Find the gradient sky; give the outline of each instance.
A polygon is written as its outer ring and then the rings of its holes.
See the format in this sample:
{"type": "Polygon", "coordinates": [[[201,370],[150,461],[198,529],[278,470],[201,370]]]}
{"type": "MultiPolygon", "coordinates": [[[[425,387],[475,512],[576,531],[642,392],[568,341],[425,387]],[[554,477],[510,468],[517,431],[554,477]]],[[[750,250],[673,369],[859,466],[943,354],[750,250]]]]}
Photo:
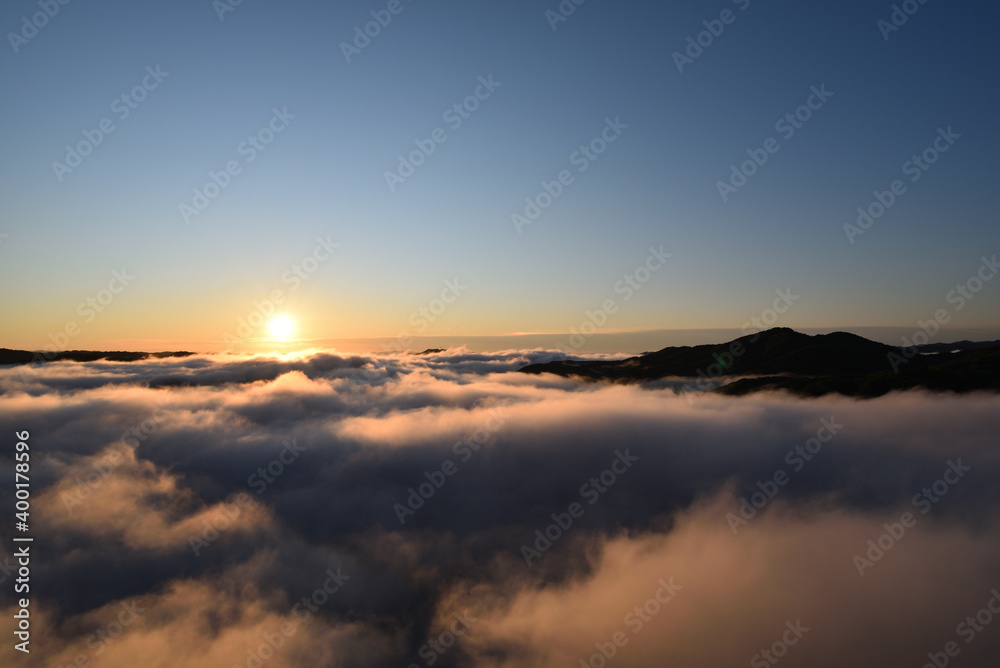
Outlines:
{"type": "Polygon", "coordinates": [[[11,40],[40,4],[17,0],[0,8],[0,73],[5,85],[0,196],[0,287],[7,314],[0,326],[0,346],[39,349],[71,321],[80,327],[66,347],[224,349],[225,340],[272,290],[281,290],[298,337],[308,341],[418,333],[410,316],[456,278],[467,288],[422,334],[457,336],[567,332],[610,297],[620,306],[602,331],[737,327],[772,304],[776,289],[791,288],[800,298],[778,323],[796,328],[911,327],[945,307],[955,327],[1000,330],[1000,281],[987,284],[959,313],[945,299],[949,291],[975,274],[983,257],[1000,252],[996,70],[998,7],[984,2],[927,2],[886,40],[876,22],[890,19],[891,3],[637,2],[587,1],[553,30],[546,15],[558,2],[411,2],[348,64],[340,46],[389,2],[322,3],[246,0],[222,16],[210,0],[63,4],[28,41],[11,40]],[[895,179],[903,179],[908,190],[869,230],[849,243],[843,227],[895,179]],[[565,168],[575,180],[534,223],[518,233],[510,218],[565,168]],[[772,136],[781,148],[724,203],[715,184],[772,136]],[[384,175],[438,127],[448,136],[407,181],[391,192],[384,175]],[[178,209],[233,159],[242,169],[202,213],[185,222],[178,209]],[[948,127],[962,137],[914,184],[901,168],[948,127]],[[115,129],[60,182],[51,166],[107,117],[115,129]],[[660,246],[673,257],[626,303],[613,287],[660,246]],[[672,56],[728,8],[736,19],[680,73],[672,56]],[[582,174],[570,163],[573,152],[599,135],[609,117],[629,126],[582,174]],[[806,102],[814,85],[834,94],[789,140],[776,131],[774,122],[806,102]],[[295,116],[251,163],[238,151],[241,143],[267,125],[275,108],[295,116]],[[501,85],[455,130],[442,116],[490,76],[501,85]],[[168,75],[124,120],[112,105],[157,66],[168,75]],[[123,267],[136,278],[89,322],[77,306],[96,296],[123,267]],[[318,236],[339,246],[298,288],[282,278],[316,248],[318,236]]]}

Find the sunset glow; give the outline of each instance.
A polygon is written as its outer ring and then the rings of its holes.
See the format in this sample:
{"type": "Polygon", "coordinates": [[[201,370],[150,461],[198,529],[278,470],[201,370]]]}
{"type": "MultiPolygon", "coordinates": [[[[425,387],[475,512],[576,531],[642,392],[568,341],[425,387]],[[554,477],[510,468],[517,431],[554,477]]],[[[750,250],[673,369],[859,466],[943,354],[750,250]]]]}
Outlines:
{"type": "Polygon", "coordinates": [[[754,0],[436,0],[172,0],[168,2],[9,0],[0,5],[0,71],[8,98],[0,133],[0,586],[2,668],[842,668],[997,668],[1000,647],[1000,225],[997,3],[912,0],[789,2],[754,0]]]}
{"type": "Polygon", "coordinates": [[[294,333],[295,329],[294,321],[288,316],[281,315],[276,317],[271,320],[269,326],[270,332],[273,338],[284,341],[291,339],[294,333]]]}

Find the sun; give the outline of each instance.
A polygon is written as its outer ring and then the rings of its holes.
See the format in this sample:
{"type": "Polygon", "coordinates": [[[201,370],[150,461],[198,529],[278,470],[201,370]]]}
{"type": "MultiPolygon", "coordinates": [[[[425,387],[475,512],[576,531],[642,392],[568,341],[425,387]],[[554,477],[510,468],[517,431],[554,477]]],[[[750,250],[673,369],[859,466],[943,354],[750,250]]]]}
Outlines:
{"type": "Polygon", "coordinates": [[[282,315],[274,317],[270,322],[268,326],[273,337],[277,339],[286,340],[290,338],[294,331],[294,323],[292,319],[287,316],[282,315]]]}

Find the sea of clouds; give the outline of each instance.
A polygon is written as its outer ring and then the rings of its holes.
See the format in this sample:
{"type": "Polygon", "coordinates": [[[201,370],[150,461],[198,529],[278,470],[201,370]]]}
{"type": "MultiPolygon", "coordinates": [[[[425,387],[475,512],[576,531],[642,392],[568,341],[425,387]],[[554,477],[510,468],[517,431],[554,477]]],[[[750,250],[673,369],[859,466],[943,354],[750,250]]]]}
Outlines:
{"type": "MultiPolygon", "coordinates": [[[[550,666],[856,666],[993,665],[1000,653],[1000,590],[1000,396],[901,393],[863,402],[834,396],[810,401],[772,393],[739,398],[680,395],[670,382],[648,386],[600,384],[514,372],[525,364],[552,359],[546,351],[509,351],[491,354],[455,350],[429,355],[194,356],[129,363],[60,363],[0,368],[1,534],[14,535],[14,433],[31,432],[32,654],[16,652],[12,634],[0,647],[2,665],[103,667],[550,666]]],[[[15,609],[13,548],[7,540],[0,549],[0,602],[9,621],[15,609]]]]}

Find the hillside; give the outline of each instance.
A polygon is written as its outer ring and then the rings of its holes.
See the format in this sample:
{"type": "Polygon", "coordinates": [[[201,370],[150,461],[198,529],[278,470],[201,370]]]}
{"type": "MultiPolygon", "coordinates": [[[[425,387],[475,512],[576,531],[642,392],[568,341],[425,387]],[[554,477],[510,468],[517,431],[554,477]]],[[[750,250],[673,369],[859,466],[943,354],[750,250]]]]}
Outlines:
{"type": "Polygon", "coordinates": [[[721,394],[740,395],[762,390],[782,389],[805,396],[815,396],[835,392],[851,396],[877,396],[892,391],[921,387],[939,391],[1000,390],[1000,344],[933,344],[908,351],[843,332],[811,336],[786,328],[774,328],[725,343],[667,348],[618,361],[559,361],[529,365],[519,371],[526,373],[552,373],[560,376],[619,382],[641,382],[671,377],[692,378],[700,380],[733,378],[733,382],[725,384],[714,391],[721,394]]]}

